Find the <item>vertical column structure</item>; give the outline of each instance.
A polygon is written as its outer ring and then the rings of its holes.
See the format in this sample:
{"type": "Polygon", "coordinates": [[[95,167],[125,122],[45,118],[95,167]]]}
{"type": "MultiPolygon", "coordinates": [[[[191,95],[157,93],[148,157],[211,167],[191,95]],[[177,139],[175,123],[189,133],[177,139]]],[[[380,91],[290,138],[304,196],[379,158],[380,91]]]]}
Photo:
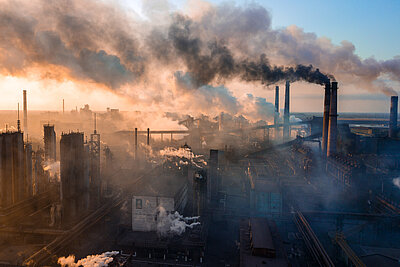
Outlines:
{"type": "Polygon", "coordinates": [[[338,83],[336,82],[332,82],[331,87],[330,105],[329,120],[328,138],[327,151],[327,157],[329,157],[336,153],[337,149],[336,150],[337,142],[337,97],[338,83]]]}
{"type": "Polygon", "coordinates": [[[392,138],[396,137],[397,131],[398,112],[398,96],[391,96],[390,116],[389,125],[389,137],[392,138]]]}
{"type": "Polygon", "coordinates": [[[276,86],[275,91],[275,111],[274,115],[275,135],[275,140],[277,137],[278,128],[279,112],[279,86],[276,86]]]}
{"type": "Polygon", "coordinates": [[[328,133],[329,123],[330,102],[330,97],[331,91],[330,80],[328,80],[325,85],[325,92],[324,105],[323,122],[322,141],[322,152],[325,157],[327,154],[328,133]]]}
{"type": "Polygon", "coordinates": [[[94,112],[94,131],[92,135],[91,133],[90,140],[90,168],[89,172],[90,178],[90,184],[91,204],[93,208],[99,205],[102,193],[101,187],[102,183],[100,172],[100,158],[101,148],[100,135],[97,131],[97,116],[94,112]]]}
{"type": "Polygon", "coordinates": [[[26,90],[23,90],[23,110],[24,114],[23,129],[26,136],[28,137],[28,129],[27,112],[27,94],[26,90]]]}
{"type": "Polygon", "coordinates": [[[135,160],[137,159],[137,155],[138,143],[138,130],[139,129],[135,128],[134,138],[135,146],[135,160]]]}
{"type": "Polygon", "coordinates": [[[290,136],[289,120],[290,116],[289,110],[290,108],[290,82],[286,80],[285,95],[284,116],[283,135],[283,137],[284,141],[288,139],[290,136]]]}
{"type": "Polygon", "coordinates": [[[44,125],[44,140],[45,156],[45,160],[57,161],[56,160],[56,134],[54,130],[54,125],[52,125],[46,124],[48,125],[44,125]]]}
{"type": "Polygon", "coordinates": [[[86,153],[84,145],[84,133],[72,133],[67,134],[62,134],[60,144],[60,163],[61,185],[61,199],[64,210],[64,218],[71,220],[75,219],[84,206],[84,196],[88,193],[86,185],[87,181],[86,174],[86,153]]]}
{"type": "Polygon", "coordinates": [[[148,147],[150,144],[150,130],[151,129],[147,128],[147,143],[148,147]]]}

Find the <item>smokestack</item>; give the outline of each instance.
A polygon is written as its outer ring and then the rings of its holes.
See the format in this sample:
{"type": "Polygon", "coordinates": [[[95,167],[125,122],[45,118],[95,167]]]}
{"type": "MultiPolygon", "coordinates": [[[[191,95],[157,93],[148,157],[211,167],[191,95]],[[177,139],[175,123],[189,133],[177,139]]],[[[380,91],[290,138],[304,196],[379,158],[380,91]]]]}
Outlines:
{"type": "Polygon", "coordinates": [[[138,130],[139,129],[135,128],[134,140],[135,144],[135,159],[137,159],[137,155],[138,141],[138,130]]]}
{"type": "Polygon", "coordinates": [[[150,130],[151,129],[147,128],[147,143],[148,147],[150,143],[150,130]]]}
{"type": "Polygon", "coordinates": [[[65,103],[63,98],[63,114],[64,116],[65,108],[65,103]]]}
{"type": "Polygon", "coordinates": [[[275,110],[274,123],[276,126],[278,122],[279,112],[279,86],[276,86],[275,93],[275,110]]]}
{"type": "Polygon", "coordinates": [[[330,103],[329,120],[328,138],[327,151],[327,157],[332,156],[335,152],[336,154],[337,136],[337,97],[338,83],[336,82],[332,82],[331,87],[330,103]]]}
{"type": "Polygon", "coordinates": [[[19,133],[21,131],[20,126],[19,110],[19,104],[18,102],[17,115],[17,129],[19,133]]]}
{"type": "Polygon", "coordinates": [[[24,122],[23,127],[25,135],[28,136],[28,132],[27,115],[27,95],[26,90],[23,90],[23,104],[24,118],[24,122]]]}
{"type": "Polygon", "coordinates": [[[398,111],[398,96],[391,96],[390,116],[389,125],[389,136],[390,138],[394,138],[396,137],[397,129],[398,111]]]}
{"type": "Polygon", "coordinates": [[[284,114],[284,121],[283,132],[283,136],[284,140],[286,140],[288,139],[290,134],[289,124],[289,120],[290,114],[289,114],[290,96],[290,82],[288,81],[286,81],[285,93],[285,97],[284,114]]]}
{"type": "Polygon", "coordinates": [[[95,112],[94,115],[94,134],[97,134],[97,117],[95,112]]]}
{"type": "Polygon", "coordinates": [[[328,132],[329,123],[330,103],[330,96],[331,92],[330,80],[328,80],[325,85],[325,92],[324,105],[323,122],[322,141],[322,149],[323,155],[327,155],[328,132]]]}

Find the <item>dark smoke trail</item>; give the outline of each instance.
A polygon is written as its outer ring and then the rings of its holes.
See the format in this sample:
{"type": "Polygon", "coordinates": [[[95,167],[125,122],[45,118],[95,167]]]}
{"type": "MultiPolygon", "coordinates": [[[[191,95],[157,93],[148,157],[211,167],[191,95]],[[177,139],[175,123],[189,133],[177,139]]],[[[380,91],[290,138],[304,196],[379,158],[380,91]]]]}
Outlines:
{"type": "Polygon", "coordinates": [[[203,53],[202,48],[203,42],[193,34],[191,29],[193,22],[188,18],[178,14],[175,18],[169,29],[169,38],[177,56],[183,59],[188,69],[198,86],[210,83],[215,79],[229,79],[235,76],[239,76],[243,81],[259,81],[264,84],[268,85],[286,80],[295,81],[301,80],[318,84],[323,84],[329,79],[335,80],[332,75],[325,75],[311,65],[307,66],[301,65],[294,67],[285,67],[271,66],[265,54],[261,54],[259,62],[252,61],[248,59],[236,62],[230,50],[225,46],[220,45],[217,41],[210,43],[203,53]]]}

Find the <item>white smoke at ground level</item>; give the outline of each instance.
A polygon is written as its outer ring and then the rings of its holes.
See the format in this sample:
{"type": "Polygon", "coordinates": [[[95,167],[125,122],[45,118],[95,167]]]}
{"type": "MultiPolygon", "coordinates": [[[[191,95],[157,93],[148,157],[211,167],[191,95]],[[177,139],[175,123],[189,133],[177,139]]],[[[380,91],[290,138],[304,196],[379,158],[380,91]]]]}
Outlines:
{"type": "Polygon", "coordinates": [[[400,189],[400,177],[396,177],[398,178],[394,178],[393,181],[392,181],[395,186],[399,189],[400,189]]]}
{"type": "Polygon", "coordinates": [[[158,208],[157,229],[157,233],[162,236],[175,235],[181,235],[185,232],[187,228],[192,228],[197,225],[201,225],[198,221],[200,217],[199,216],[193,217],[185,217],[181,215],[176,211],[171,213],[166,211],[164,207],[159,206],[158,208]]]}
{"type": "Polygon", "coordinates": [[[61,257],[59,258],[57,263],[61,265],[63,267],[76,267],[80,266],[87,267],[106,267],[107,265],[113,261],[113,256],[118,254],[120,252],[116,251],[113,251],[109,252],[105,252],[101,254],[94,255],[90,255],[85,258],[81,259],[76,262],[75,261],[75,257],[74,255],[70,255],[67,257],[61,257]]]}

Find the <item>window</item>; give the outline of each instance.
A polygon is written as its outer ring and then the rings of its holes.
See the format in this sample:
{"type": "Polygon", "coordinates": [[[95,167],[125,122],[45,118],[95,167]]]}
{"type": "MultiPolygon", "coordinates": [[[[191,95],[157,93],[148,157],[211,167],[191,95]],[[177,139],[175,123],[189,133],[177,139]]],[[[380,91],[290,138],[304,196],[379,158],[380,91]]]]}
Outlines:
{"type": "Polygon", "coordinates": [[[136,199],[136,209],[142,209],[142,199],[136,199]]]}

